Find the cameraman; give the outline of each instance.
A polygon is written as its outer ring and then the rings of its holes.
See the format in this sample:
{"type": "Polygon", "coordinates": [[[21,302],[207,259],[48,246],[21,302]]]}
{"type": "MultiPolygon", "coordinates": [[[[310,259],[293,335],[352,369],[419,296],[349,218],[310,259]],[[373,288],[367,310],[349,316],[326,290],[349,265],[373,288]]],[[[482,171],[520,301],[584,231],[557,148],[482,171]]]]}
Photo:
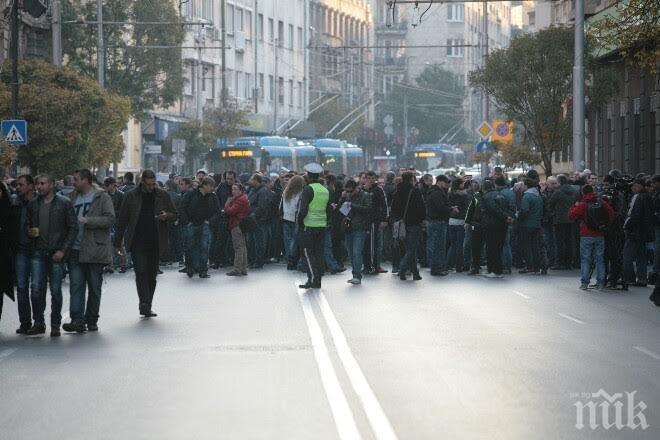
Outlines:
{"type": "Polygon", "coordinates": [[[616,178],[618,170],[614,170],[604,177],[600,197],[608,202],[615,212],[615,221],[610,225],[605,238],[605,251],[606,269],[608,276],[607,287],[612,289],[616,288],[620,280],[625,291],[627,288],[627,284],[622,276],[623,272],[623,250],[625,238],[623,227],[627,205],[626,200],[627,189],[620,176],[616,178]]]}
{"type": "Polygon", "coordinates": [[[654,233],[654,219],[652,201],[650,195],[646,191],[644,178],[636,178],[631,187],[633,195],[629,206],[624,224],[625,238],[625,242],[623,255],[624,263],[624,274],[625,282],[641,287],[647,286],[647,269],[646,244],[653,241],[654,233]]]}

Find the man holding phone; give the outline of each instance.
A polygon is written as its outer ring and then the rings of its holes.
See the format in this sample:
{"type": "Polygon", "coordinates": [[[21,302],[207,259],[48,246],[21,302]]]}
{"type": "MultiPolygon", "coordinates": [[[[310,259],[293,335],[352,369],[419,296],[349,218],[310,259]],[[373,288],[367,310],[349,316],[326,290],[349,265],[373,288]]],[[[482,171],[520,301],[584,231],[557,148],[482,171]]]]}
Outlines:
{"type": "Polygon", "coordinates": [[[47,174],[38,175],[36,180],[39,196],[29,203],[27,212],[28,222],[28,235],[30,239],[31,256],[30,260],[33,283],[33,288],[31,300],[34,317],[34,325],[27,331],[27,335],[44,334],[46,329],[44,315],[46,304],[47,281],[50,285],[51,299],[51,337],[60,336],[62,300],[62,282],[65,275],[65,259],[76,237],[78,224],[71,201],[66,197],[55,194],[55,183],[53,178],[47,174]]]}
{"type": "Polygon", "coordinates": [[[123,241],[126,249],[131,251],[133,259],[136,277],[136,286],[139,298],[139,312],[146,318],[158,316],[152,311],[152,303],[156,285],[160,257],[167,253],[169,245],[169,230],[168,225],[174,223],[177,218],[177,210],[168,193],[157,186],[155,173],[151,170],[143,170],[139,185],[125,194],[124,199],[117,223],[114,245],[117,252],[121,252],[123,241]]]}

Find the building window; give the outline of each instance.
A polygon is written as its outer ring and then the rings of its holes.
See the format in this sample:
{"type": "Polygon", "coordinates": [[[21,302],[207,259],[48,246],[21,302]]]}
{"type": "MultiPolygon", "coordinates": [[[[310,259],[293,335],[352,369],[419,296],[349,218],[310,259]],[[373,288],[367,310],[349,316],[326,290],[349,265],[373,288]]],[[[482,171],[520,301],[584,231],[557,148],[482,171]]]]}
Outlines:
{"type": "Polygon", "coordinates": [[[244,93],[243,72],[237,71],[236,72],[236,96],[239,98],[245,98],[244,93]]]}
{"type": "Polygon", "coordinates": [[[463,39],[448,39],[447,42],[446,55],[449,57],[464,57],[464,47],[461,47],[465,44],[463,39]]]}
{"type": "Polygon", "coordinates": [[[252,39],[252,12],[246,10],[245,13],[245,26],[244,26],[246,34],[246,38],[248,39],[252,39]]]}
{"type": "Polygon", "coordinates": [[[274,101],[275,92],[275,88],[274,79],[273,75],[269,75],[269,101],[274,101]]]}
{"type": "Polygon", "coordinates": [[[297,28],[298,38],[298,49],[299,51],[303,51],[304,50],[303,33],[303,29],[300,27],[297,28]]]}
{"type": "Polygon", "coordinates": [[[213,22],[214,17],[213,16],[213,0],[203,0],[202,11],[202,18],[203,18],[211,22],[213,22]]]}
{"type": "Polygon", "coordinates": [[[257,28],[256,33],[257,31],[257,38],[261,41],[263,41],[264,37],[264,19],[263,14],[258,14],[258,19],[257,28]]]}
{"type": "Polygon", "coordinates": [[[263,73],[259,73],[258,76],[259,85],[257,86],[259,87],[258,94],[260,101],[263,101],[264,95],[264,75],[263,73]]]}
{"type": "Polygon", "coordinates": [[[278,46],[281,47],[284,45],[284,25],[283,21],[278,21],[278,46]]]}
{"type": "Polygon", "coordinates": [[[298,108],[302,108],[303,102],[303,91],[302,82],[298,81],[297,83],[298,93],[298,108]]]}
{"type": "Polygon", "coordinates": [[[288,81],[289,85],[289,106],[292,107],[294,106],[294,84],[293,80],[290,80],[288,81]]]}
{"type": "Polygon", "coordinates": [[[294,26],[290,24],[288,27],[288,48],[292,50],[294,49],[294,26]]]}
{"type": "Polygon", "coordinates": [[[464,22],[464,4],[447,4],[447,21],[454,22],[464,22]]]}
{"type": "Polygon", "coordinates": [[[235,23],[236,31],[241,32],[245,31],[244,30],[244,12],[242,8],[236,8],[236,21],[235,23]]]}
{"type": "Polygon", "coordinates": [[[278,81],[278,101],[279,105],[284,105],[284,78],[279,76],[278,81]]]}
{"type": "Polygon", "coordinates": [[[268,21],[268,32],[269,30],[268,39],[269,37],[268,41],[273,43],[274,39],[274,20],[271,18],[269,18],[268,21]]]}
{"type": "Polygon", "coordinates": [[[234,6],[229,4],[227,6],[226,13],[226,17],[227,33],[232,34],[234,33],[235,27],[234,22],[235,24],[234,6]]]}

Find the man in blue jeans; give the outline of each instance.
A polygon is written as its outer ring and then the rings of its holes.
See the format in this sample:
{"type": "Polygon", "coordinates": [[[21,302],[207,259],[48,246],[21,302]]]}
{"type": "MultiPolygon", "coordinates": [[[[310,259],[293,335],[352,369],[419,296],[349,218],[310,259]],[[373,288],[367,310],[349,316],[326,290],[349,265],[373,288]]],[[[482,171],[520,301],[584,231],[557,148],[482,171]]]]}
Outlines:
{"type": "Polygon", "coordinates": [[[47,282],[49,283],[51,295],[51,337],[60,336],[62,297],[62,281],[65,275],[64,260],[71,247],[76,236],[78,227],[72,204],[68,198],[54,194],[55,183],[53,178],[45,173],[37,177],[37,185],[39,197],[31,201],[28,206],[28,234],[31,238],[31,270],[33,282],[32,303],[34,318],[34,325],[27,331],[28,335],[44,334],[46,329],[44,316],[46,301],[47,282]]]}
{"type": "MultiPolygon", "coordinates": [[[[30,248],[30,238],[28,235],[28,225],[27,220],[28,204],[36,197],[34,183],[34,179],[29,175],[22,175],[17,178],[17,187],[18,197],[17,201],[18,209],[18,224],[17,253],[15,259],[17,294],[17,300],[20,325],[16,333],[25,335],[32,326],[32,312],[30,298],[30,279],[31,271],[30,248]]],[[[34,292],[35,287],[33,283],[32,288],[34,292]]]]}
{"type": "Polygon", "coordinates": [[[208,261],[211,236],[210,225],[217,221],[220,212],[219,203],[214,189],[215,183],[211,177],[203,177],[198,188],[186,194],[181,204],[181,219],[187,229],[187,242],[189,246],[189,256],[186,261],[188,277],[192,277],[197,272],[200,278],[209,278],[208,271],[208,261]]]}
{"type": "Polygon", "coordinates": [[[98,331],[98,323],[101,297],[101,290],[103,278],[103,268],[112,262],[112,247],[110,235],[110,231],[115,221],[115,215],[112,200],[109,195],[98,187],[94,180],[92,173],[87,169],[79,169],[74,174],[74,190],[70,195],[78,222],[78,231],[74,240],[68,259],[68,264],[70,280],[70,312],[71,322],[62,326],[64,331],[82,333],[86,331],[98,331]]]}
{"type": "Polygon", "coordinates": [[[604,256],[605,242],[605,229],[603,225],[599,225],[598,219],[594,218],[596,214],[595,204],[600,204],[607,213],[607,223],[612,224],[615,218],[615,212],[606,201],[598,198],[592,186],[587,184],[582,187],[583,198],[570,209],[568,215],[571,222],[580,221],[580,249],[581,271],[581,282],[580,289],[587,290],[591,276],[592,264],[595,264],[597,287],[603,289],[606,281],[604,256]]]}
{"type": "Polygon", "coordinates": [[[346,225],[350,224],[346,229],[346,246],[351,260],[353,277],[346,282],[355,285],[361,284],[363,264],[363,255],[364,245],[367,238],[367,231],[371,224],[372,195],[361,189],[354,180],[350,180],[345,183],[344,191],[341,201],[342,205],[350,210],[345,220],[346,225]]]}
{"type": "Polygon", "coordinates": [[[431,276],[447,276],[446,266],[447,234],[448,221],[451,213],[458,213],[458,208],[454,206],[449,206],[448,197],[449,180],[447,176],[441,174],[436,177],[436,182],[428,190],[426,198],[427,230],[427,258],[431,271],[431,276]]]}

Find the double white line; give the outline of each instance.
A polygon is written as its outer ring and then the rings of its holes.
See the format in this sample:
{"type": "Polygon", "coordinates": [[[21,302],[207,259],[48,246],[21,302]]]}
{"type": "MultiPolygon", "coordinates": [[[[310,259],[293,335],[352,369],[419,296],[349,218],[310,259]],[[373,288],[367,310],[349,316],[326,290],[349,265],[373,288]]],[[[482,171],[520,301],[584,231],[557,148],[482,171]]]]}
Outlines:
{"type": "MultiPolygon", "coordinates": [[[[358,429],[352,412],[338,379],[326,346],[322,331],[314,313],[312,305],[314,295],[298,288],[298,294],[310,336],[315,356],[322,382],[333,416],[340,439],[361,439],[361,435],[358,429]]],[[[354,390],[363,408],[376,439],[381,440],[396,440],[397,436],[353,355],[348,345],[346,338],[329,305],[322,291],[318,291],[317,302],[329,330],[339,358],[354,390]]]]}

